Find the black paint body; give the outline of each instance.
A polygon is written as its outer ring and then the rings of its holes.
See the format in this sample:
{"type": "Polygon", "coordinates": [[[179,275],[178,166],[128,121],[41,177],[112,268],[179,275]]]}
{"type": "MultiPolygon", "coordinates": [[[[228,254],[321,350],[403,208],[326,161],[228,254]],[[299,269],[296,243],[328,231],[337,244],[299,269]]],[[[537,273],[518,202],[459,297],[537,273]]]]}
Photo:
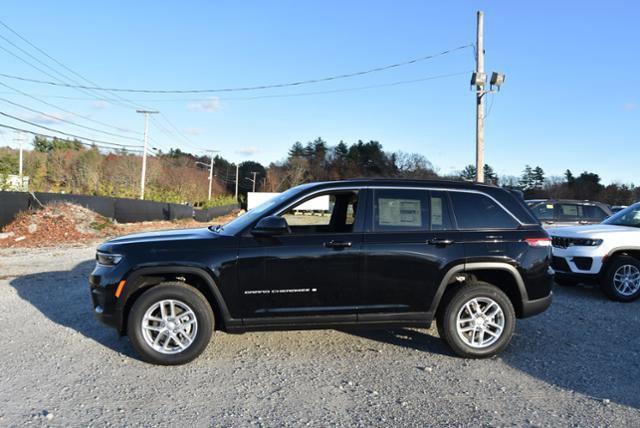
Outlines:
{"type": "Polygon", "coordinates": [[[516,291],[510,294],[519,317],[530,316],[545,310],[551,302],[551,247],[532,247],[524,240],[549,237],[521,200],[507,191],[493,186],[441,181],[363,180],[303,184],[283,194],[259,215],[251,211],[223,228],[204,228],[135,234],[110,240],[99,247],[99,252],[123,255],[122,260],[114,266],[97,265],[89,279],[97,318],[125,333],[127,312],[135,299],[146,289],[168,279],[177,279],[198,287],[210,301],[216,314],[216,327],[231,332],[265,329],[320,328],[341,325],[430,325],[446,287],[466,276],[478,274],[481,279],[498,271],[497,281],[506,277],[516,291]],[[297,201],[325,192],[357,191],[358,206],[354,222],[349,231],[333,230],[302,234],[289,233],[269,235],[251,233],[260,219],[279,213],[297,201]],[[391,190],[404,188],[441,194],[445,212],[450,218],[450,224],[442,230],[380,231],[373,227],[374,193],[379,189],[391,190]],[[518,224],[514,227],[461,230],[454,207],[447,195],[451,192],[467,192],[486,195],[508,212],[518,224]],[[121,280],[127,280],[120,297],[114,296],[121,280]]]}

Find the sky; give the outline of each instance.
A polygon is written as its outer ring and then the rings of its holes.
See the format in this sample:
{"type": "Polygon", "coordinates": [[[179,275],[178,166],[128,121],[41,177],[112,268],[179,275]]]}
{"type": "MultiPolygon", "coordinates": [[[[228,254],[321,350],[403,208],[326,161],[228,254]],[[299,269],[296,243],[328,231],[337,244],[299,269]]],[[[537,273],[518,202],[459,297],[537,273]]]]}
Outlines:
{"type": "MultiPolygon", "coordinates": [[[[546,1],[531,2],[486,1],[321,1],[162,2],[158,1],[65,2],[4,0],[0,20],[69,69],[62,68],[0,26],[0,35],[64,74],[59,75],[0,38],[0,73],[42,80],[82,80],[67,69],[103,87],[158,89],[232,88],[276,84],[357,72],[433,54],[475,42],[476,10],[484,10],[486,70],[506,73],[506,81],[499,93],[487,95],[486,160],[500,175],[520,175],[525,165],[541,166],[549,176],[561,176],[565,170],[597,172],[605,182],[640,182],[640,54],[640,1],[546,1]],[[6,50],[33,63],[27,65],[6,50]]],[[[111,94],[20,81],[0,76],[0,93],[1,98],[78,124],[134,138],[130,141],[74,126],[0,101],[0,112],[88,138],[137,144],[145,125],[135,106],[160,110],[148,128],[152,146],[165,150],[173,146],[186,151],[219,150],[223,157],[236,162],[252,159],[266,164],[284,159],[291,144],[321,137],[329,143],[380,140],[385,150],[421,153],[443,174],[455,173],[475,160],[475,99],[468,82],[475,63],[472,48],[465,48],[429,60],[355,77],[294,87],[198,95],[124,93],[114,102],[111,94]]],[[[0,117],[1,124],[37,129],[6,117],[0,117]]],[[[3,131],[0,144],[12,144],[13,132],[3,131]]]]}

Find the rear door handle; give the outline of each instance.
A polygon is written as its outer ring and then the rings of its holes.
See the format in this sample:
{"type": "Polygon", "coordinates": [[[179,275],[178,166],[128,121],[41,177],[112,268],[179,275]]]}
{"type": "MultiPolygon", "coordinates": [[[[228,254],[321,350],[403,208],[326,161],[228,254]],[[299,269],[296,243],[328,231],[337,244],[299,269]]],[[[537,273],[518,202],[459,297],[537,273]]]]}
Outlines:
{"type": "Polygon", "coordinates": [[[445,239],[435,238],[427,241],[426,243],[429,245],[441,246],[445,246],[450,245],[454,243],[454,241],[450,239],[445,239]]]}
{"type": "Polygon", "coordinates": [[[332,241],[334,240],[327,242],[324,243],[324,247],[337,249],[348,248],[352,246],[352,242],[344,241],[332,241]]]}

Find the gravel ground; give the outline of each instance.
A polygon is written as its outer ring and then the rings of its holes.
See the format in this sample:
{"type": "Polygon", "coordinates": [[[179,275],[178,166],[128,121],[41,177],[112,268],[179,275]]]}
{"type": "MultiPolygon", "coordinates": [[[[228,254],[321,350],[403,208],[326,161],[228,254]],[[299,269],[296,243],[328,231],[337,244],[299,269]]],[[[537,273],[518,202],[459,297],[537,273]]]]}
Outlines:
{"type": "Polygon", "coordinates": [[[434,425],[469,426],[640,426],[640,301],[628,304],[609,302],[596,289],[556,287],[556,301],[545,314],[519,322],[512,344],[501,356],[487,360],[465,360],[454,357],[439,339],[435,330],[300,331],[230,335],[219,332],[203,355],[188,366],[158,367],[138,361],[128,341],[93,319],[86,278],[93,266],[93,246],[74,248],[26,250],[0,250],[0,327],[3,345],[0,354],[0,426],[44,425],[61,426],[113,425],[230,426],[430,426],[434,425]]]}

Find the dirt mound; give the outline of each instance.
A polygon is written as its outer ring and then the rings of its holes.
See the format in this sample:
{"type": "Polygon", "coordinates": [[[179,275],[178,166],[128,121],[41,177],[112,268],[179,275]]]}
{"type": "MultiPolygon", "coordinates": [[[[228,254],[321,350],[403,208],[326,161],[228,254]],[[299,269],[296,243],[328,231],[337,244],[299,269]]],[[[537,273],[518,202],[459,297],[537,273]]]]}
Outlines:
{"type": "Polygon", "coordinates": [[[65,202],[56,202],[45,205],[43,209],[27,211],[20,213],[15,220],[4,228],[0,235],[0,248],[18,248],[55,247],[73,244],[96,242],[117,236],[134,233],[158,230],[205,227],[209,224],[225,224],[238,216],[239,212],[235,211],[227,215],[214,219],[209,223],[201,223],[191,219],[186,219],[170,221],[155,221],[136,223],[119,224],[92,211],[81,206],[65,202]]]}
{"type": "Polygon", "coordinates": [[[3,233],[0,233],[0,247],[36,247],[88,241],[86,240],[105,236],[115,227],[110,220],[88,209],[74,204],[63,202],[55,202],[46,205],[41,209],[26,211],[19,214],[15,220],[4,228],[3,233]]]}

